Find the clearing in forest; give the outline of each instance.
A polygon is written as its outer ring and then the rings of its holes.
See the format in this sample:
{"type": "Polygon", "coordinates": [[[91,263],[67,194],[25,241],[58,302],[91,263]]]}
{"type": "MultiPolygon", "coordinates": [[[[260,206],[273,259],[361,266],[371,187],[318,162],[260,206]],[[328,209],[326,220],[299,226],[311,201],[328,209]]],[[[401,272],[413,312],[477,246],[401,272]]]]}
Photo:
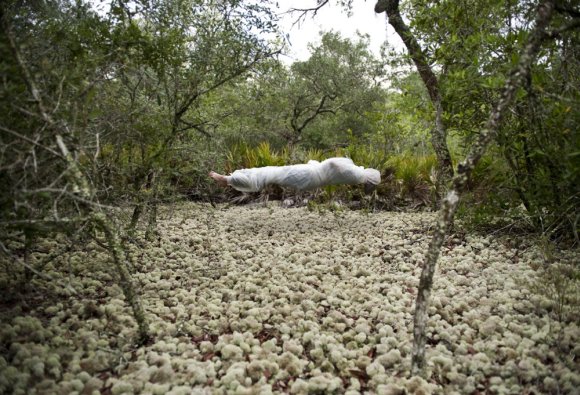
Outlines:
{"type": "MultiPolygon", "coordinates": [[[[443,249],[433,289],[428,334],[428,380],[409,376],[413,313],[419,274],[434,217],[431,213],[366,213],[361,211],[311,212],[304,208],[256,207],[217,207],[189,203],[165,209],[159,221],[160,238],[152,242],[139,242],[131,246],[134,278],[150,321],[154,339],[151,345],[135,347],[136,326],[115,279],[107,254],[94,244],[55,261],[46,273],[59,278],[50,284],[39,278],[33,280],[34,290],[15,303],[3,306],[0,327],[0,393],[131,393],[178,394],[201,393],[389,393],[475,393],[572,393],[580,386],[578,313],[567,309],[557,319],[553,295],[538,295],[528,289],[538,276],[531,266],[542,261],[541,252],[524,242],[517,246],[506,238],[456,235],[449,237],[443,249]],[[79,292],[75,297],[62,285],[68,282],[79,292]]],[[[38,248],[48,253],[56,241],[44,241],[38,248]]]]}

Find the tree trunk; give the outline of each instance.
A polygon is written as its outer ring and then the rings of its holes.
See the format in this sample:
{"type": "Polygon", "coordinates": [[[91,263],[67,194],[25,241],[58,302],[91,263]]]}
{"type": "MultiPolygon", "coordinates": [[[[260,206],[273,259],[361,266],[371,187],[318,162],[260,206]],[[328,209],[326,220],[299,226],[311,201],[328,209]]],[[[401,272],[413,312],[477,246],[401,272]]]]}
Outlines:
{"type": "Polygon", "coordinates": [[[443,121],[443,110],[442,101],[437,78],[429,65],[425,54],[419,45],[409,28],[405,23],[399,11],[399,0],[379,0],[375,6],[375,12],[378,13],[386,12],[388,19],[388,23],[392,26],[403,41],[409,53],[426,88],[435,111],[435,126],[431,133],[431,140],[433,148],[437,157],[440,176],[437,183],[437,190],[440,197],[442,196],[446,183],[452,178],[454,174],[452,162],[446,139],[447,135],[447,131],[443,121]]]}
{"type": "Polygon", "coordinates": [[[137,225],[143,210],[143,204],[140,200],[142,199],[139,196],[139,200],[135,206],[132,214],[130,223],[129,224],[126,229],[127,232],[130,237],[134,236],[137,225]]]}
{"type": "Polygon", "coordinates": [[[426,254],[418,291],[414,321],[414,342],[412,354],[412,374],[424,374],[425,358],[425,346],[426,342],[425,327],[428,318],[427,311],[434,273],[439,254],[450,224],[453,219],[458,206],[460,195],[465,189],[469,176],[491,142],[496,136],[505,112],[513,100],[516,92],[528,76],[530,72],[530,67],[536,56],[543,40],[550,36],[545,32],[551,18],[554,7],[554,0],[547,0],[539,6],[535,26],[521,55],[518,64],[509,77],[498,101],[491,112],[485,128],[481,130],[475,143],[472,147],[466,158],[458,167],[457,173],[453,180],[452,188],[442,202],[433,236],[426,254]]]}
{"type": "Polygon", "coordinates": [[[145,235],[145,239],[149,241],[153,241],[155,237],[158,233],[157,232],[157,222],[158,204],[156,199],[152,199],[149,203],[148,207],[149,211],[149,216],[148,223],[145,235]]]}
{"type": "Polygon", "coordinates": [[[24,289],[28,289],[34,273],[31,269],[30,255],[30,251],[32,247],[33,243],[33,232],[29,229],[24,229],[24,254],[23,258],[24,262],[24,272],[22,288],[24,289]]]}
{"type": "MultiPolygon", "coordinates": [[[[120,284],[127,302],[130,306],[133,314],[138,326],[138,331],[139,335],[138,342],[142,344],[147,342],[150,337],[148,327],[148,322],[127,268],[127,264],[121,243],[118,237],[116,228],[106,216],[103,212],[98,211],[90,204],[85,204],[83,207],[91,221],[104,233],[108,245],[108,249],[120,279],[120,284]]],[[[57,143],[66,161],[69,166],[71,182],[76,185],[80,195],[89,203],[92,195],[89,185],[73,156],[68,150],[61,136],[56,135],[57,143]]]]}
{"type": "Polygon", "coordinates": [[[135,193],[137,196],[137,202],[134,208],[130,222],[126,229],[127,232],[132,238],[135,234],[137,225],[145,208],[150,206],[151,195],[150,197],[147,192],[151,189],[153,181],[155,177],[155,171],[151,170],[145,178],[144,184],[139,180],[143,179],[139,176],[136,176],[136,180],[134,185],[135,189],[135,193]],[[144,188],[145,192],[142,192],[144,188]]]}
{"type": "Polygon", "coordinates": [[[151,192],[147,206],[149,214],[148,222],[145,235],[145,240],[152,241],[157,233],[157,223],[158,203],[157,199],[158,191],[158,183],[156,179],[157,174],[154,171],[149,184],[150,186],[151,192]]]}
{"type": "Polygon", "coordinates": [[[138,340],[140,344],[146,343],[150,338],[148,325],[148,321],[146,317],[139,298],[136,292],[128,270],[124,252],[120,241],[112,225],[109,220],[103,213],[94,211],[91,215],[91,218],[98,227],[104,232],[111,255],[120,280],[120,284],[127,302],[130,306],[134,317],[138,325],[138,340]]]}

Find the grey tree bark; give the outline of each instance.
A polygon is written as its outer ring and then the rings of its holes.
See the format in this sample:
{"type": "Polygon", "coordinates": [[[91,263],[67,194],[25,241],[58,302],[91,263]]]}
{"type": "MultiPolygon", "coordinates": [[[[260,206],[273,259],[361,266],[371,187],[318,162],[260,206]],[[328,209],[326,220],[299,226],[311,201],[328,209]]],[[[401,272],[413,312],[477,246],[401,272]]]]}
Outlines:
{"type": "Polygon", "coordinates": [[[403,41],[409,53],[426,88],[435,111],[435,125],[431,134],[431,140],[433,148],[437,157],[440,175],[437,187],[440,197],[442,193],[444,185],[452,178],[454,174],[452,162],[446,139],[447,135],[447,130],[442,119],[443,115],[443,109],[441,96],[438,79],[428,63],[427,58],[421,47],[404,21],[399,10],[399,0],[378,0],[375,6],[375,13],[381,13],[386,12],[388,23],[392,26],[403,41]]]}
{"type": "Polygon", "coordinates": [[[444,198],[439,212],[435,230],[425,257],[423,269],[421,274],[414,316],[414,342],[412,354],[412,374],[423,374],[425,365],[425,349],[426,339],[425,328],[428,317],[427,312],[436,264],[446,235],[452,222],[457,209],[461,194],[465,189],[470,175],[492,140],[496,137],[504,114],[513,100],[518,88],[523,84],[530,74],[531,65],[537,56],[543,40],[553,36],[547,30],[554,8],[554,0],[548,0],[539,5],[534,28],[529,35],[527,43],[523,49],[518,63],[508,78],[498,101],[492,110],[485,126],[480,132],[470,151],[463,162],[459,165],[450,190],[444,198]]]}

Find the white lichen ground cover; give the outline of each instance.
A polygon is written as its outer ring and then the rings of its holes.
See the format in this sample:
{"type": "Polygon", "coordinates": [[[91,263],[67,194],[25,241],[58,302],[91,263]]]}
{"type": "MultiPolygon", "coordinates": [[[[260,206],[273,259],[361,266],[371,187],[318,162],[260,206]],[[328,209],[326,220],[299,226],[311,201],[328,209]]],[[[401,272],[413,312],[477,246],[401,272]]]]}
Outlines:
{"type": "MultiPolygon", "coordinates": [[[[472,236],[451,238],[443,250],[435,281],[430,310],[427,380],[409,376],[412,341],[412,317],[421,261],[429,239],[428,234],[434,214],[340,212],[321,215],[302,208],[242,207],[213,209],[209,206],[186,204],[166,214],[159,224],[160,240],[132,247],[137,282],[155,336],[152,345],[135,347],[136,326],[119,288],[114,283],[115,274],[106,254],[96,246],[57,260],[46,272],[61,276],[59,281],[34,280],[37,298],[2,310],[0,329],[0,393],[62,394],[131,393],[165,394],[214,393],[260,394],[275,393],[510,393],[579,393],[580,371],[578,362],[580,330],[577,322],[558,322],[548,311],[553,307],[549,298],[533,295],[522,284],[522,280],[535,278],[529,262],[541,259],[534,247],[509,248],[505,239],[472,236]],[[62,284],[69,281],[80,294],[73,297],[62,284]]],[[[41,247],[50,250],[53,242],[45,241],[41,247]]]]}

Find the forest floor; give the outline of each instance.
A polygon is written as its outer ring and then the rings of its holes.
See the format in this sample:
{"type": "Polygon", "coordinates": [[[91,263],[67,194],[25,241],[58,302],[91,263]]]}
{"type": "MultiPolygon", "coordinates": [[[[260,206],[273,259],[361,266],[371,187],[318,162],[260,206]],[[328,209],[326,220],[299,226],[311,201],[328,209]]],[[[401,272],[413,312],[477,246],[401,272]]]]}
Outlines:
{"type": "MultiPolygon", "coordinates": [[[[217,207],[188,203],[163,210],[159,223],[159,238],[152,242],[139,241],[131,246],[134,275],[155,338],[149,346],[135,346],[136,326],[115,279],[116,275],[105,251],[92,242],[58,258],[45,271],[54,281],[35,278],[29,291],[0,306],[0,393],[60,394],[133,393],[166,394],[213,393],[259,394],[276,393],[466,393],[528,394],[533,393],[576,393],[580,387],[580,333],[578,309],[558,302],[557,277],[540,276],[543,254],[531,241],[497,236],[451,235],[444,246],[435,279],[431,302],[427,353],[429,378],[409,377],[414,303],[422,260],[435,214],[354,211],[312,212],[304,208],[283,208],[276,206],[217,207]]],[[[57,247],[57,240],[41,242],[34,260],[57,247]]],[[[579,262],[578,251],[560,252],[562,261],[579,262]]],[[[577,287],[563,291],[577,293],[577,287]]]]}

